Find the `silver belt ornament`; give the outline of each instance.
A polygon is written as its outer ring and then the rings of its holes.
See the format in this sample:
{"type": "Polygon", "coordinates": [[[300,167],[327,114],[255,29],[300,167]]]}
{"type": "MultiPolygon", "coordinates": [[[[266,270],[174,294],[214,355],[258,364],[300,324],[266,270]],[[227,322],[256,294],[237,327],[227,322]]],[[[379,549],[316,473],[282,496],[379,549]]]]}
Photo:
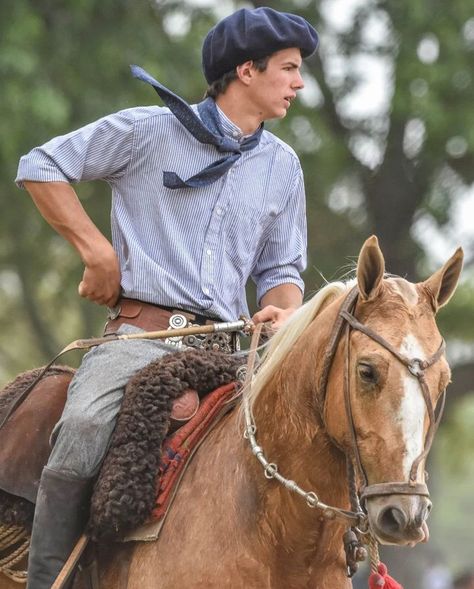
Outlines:
{"type": "MultiPolygon", "coordinates": [[[[232,353],[240,350],[240,340],[237,332],[217,332],[212,334],[201,335],[171,336],[166,338],[163,342],[179,349],[183,348],[202,348],[206,350],[219,351],[227,353],[232,353]]],[[[169,319],[169,331],[191,327],[199,327],[199,324],[190,322],[182,313],[174,313],[169,319]]]]}

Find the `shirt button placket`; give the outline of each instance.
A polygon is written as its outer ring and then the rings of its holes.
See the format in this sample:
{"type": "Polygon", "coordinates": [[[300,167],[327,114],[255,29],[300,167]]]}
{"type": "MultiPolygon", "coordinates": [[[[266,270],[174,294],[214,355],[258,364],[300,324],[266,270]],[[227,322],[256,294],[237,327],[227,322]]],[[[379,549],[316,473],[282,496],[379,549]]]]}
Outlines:
{"type": "MultiPolygon", "coordinates": [[[[211,293],[212,288],[215,284],[214,253],[218,247],[218,243],[220,228],[225,211],[223,206],[219,204],[216,204],[213,212],[203,248],[203,257],[201,281],[202,289],[203,293],[208,297],[211,293]]],[[[222,198],[222,196],[218,198],[218,203],[222,198]]]]}

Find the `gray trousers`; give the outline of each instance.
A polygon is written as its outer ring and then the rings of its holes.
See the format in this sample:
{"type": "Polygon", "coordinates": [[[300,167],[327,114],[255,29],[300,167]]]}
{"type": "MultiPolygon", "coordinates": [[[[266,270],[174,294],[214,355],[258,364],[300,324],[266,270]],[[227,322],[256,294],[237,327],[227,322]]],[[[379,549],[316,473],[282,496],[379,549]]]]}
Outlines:
{"type": "MultiPolygon", "coordinates": [[[[64,411],[51,436],[53,447],[47,466],[56,472],[84,479],[93,477],[97,473],[108,446],[121,404],[125,385],[134,373],[156,359],[167,353],[176,351],[175,347],[167,345],[157,340],[131,340],[107,343],[94,348],[86,354],[70,385],[64,411]]],[[[118,333],[136,333],[144,330],[125,324],[120,327],[118,333]]]]}

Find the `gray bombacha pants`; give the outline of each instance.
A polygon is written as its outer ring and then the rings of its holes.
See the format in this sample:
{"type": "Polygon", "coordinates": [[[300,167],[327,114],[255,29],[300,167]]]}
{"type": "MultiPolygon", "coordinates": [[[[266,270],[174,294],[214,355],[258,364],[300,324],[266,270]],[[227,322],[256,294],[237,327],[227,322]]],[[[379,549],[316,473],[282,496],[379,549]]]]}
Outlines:
{"type": "MultiPolygon", "coordinates": [[[[108,446],[121,404],[126,383],[138,370],[167,353],[174,352],[177,348],[156,340],[125,340],[103,344],[94,348],[86,354],[69,387],[67,399],[63,413],[51,436],[53,447],[47,466],[58,473],[83,479],[88,479],[96,475],[108,446]]],[[[135,333],[144,331],[126,323],[119,328],[118,333],[135,333]]]]}

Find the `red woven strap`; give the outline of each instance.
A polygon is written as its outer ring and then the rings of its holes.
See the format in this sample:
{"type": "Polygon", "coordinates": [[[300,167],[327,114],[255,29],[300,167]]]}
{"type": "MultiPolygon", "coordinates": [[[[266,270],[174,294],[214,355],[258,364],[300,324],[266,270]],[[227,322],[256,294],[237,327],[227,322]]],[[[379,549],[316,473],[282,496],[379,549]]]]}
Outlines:
{"type": "Polygon", "coordinates": [[[378,569],[378,573],[372,573],[369,578],[369,589],[404,589],[401,585],[391,577],[388,574],[387,568],[385,564],[379,562],[378,569]]]}
{"type": "Polygon", "coordinates": [[[162,460],[157,482],[158,486],[157,493],[156,506],[152,513],[152,519],[160,519],[165,513],[177,482],[193,450],[214,424],[214,420],[226,401],[230,400],[235,393],[236,389],[235,383],[231,383],[218,388],[206,396],[202,402],[196,415],[170,438],[164,441],[162,452],[162,460]]]}

